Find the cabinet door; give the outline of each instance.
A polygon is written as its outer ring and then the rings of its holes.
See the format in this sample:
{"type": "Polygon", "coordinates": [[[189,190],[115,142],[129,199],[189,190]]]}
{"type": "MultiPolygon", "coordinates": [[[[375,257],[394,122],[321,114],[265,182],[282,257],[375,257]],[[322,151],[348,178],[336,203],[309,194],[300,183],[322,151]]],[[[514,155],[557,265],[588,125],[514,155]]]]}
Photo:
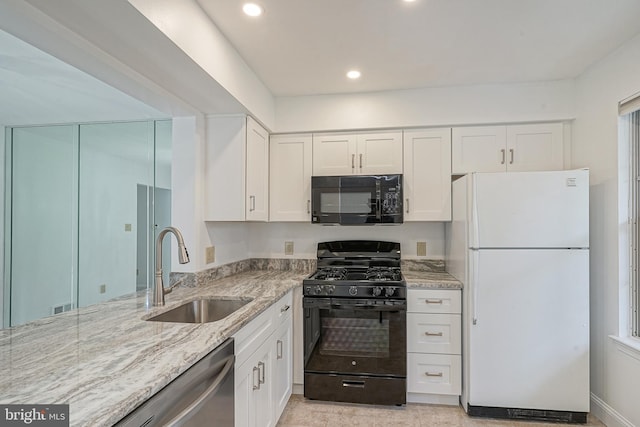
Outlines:
{"type": "Polygon", "coordinates": [[[463,174],[471,172],[501,172],[506,170],[507,155],[506,144],[506,126],[480,126],[478,127],[471,127],[453,128],[452,135],[452,174],[463,174]]]}
{"type": "Polygon", "coordinates": [[[310,133],[300,135],[278,135],[270,137],[270,165],[269,169],[270,179],[270,213],[269,217],[270,221],[293,221],[310,222],[310,214],[312,162],[312,137],[310,133]]]}
{"type": "Polygon", "coordinates": [[[374,174],[399,174],[403,173],[402,136],[402,132],[387,132],[383,133],[368,133],[357,135],[356,173],[365,175],[374,174]]]}
{"type": "Polygon", "coordinates": [[[245,197],[246,209],[246,219],[256,221],[267,221],[268,217],[268,178],[269,152],[268,135],[267,131],[251,118],[247,117],[247,123],[246,146],[246,193],[245,197]]]}
{"type": "Polygon", "coordinates": [[[279,419],[291,395],[293,380],[292,376],[293,372],[292,347],[292,326],[291,315],[288,320],[281,324],[275,334],[274,353],[273,385],[274,407],[274,412],[275,420],[279,419]]]}
{"type": "Polygon", "coordinates": [[[324,176],[347,175],[356,173],[356,134],[313,134],[313,176],[324,176]]]}
{"type": "Polygon", "coordinates": [[[518,125],[507,126],[507,171],[531,171],[554,170],[562,170],[564,165],[563,162],[563,127],[562,123],[551,123],[547,124],[540,124],[518,125]]]}
{"type": "Polygon", "coordinates": [[[235,371],[235,384],[234,403],[235,427],[269,427],[275,425],[272,396],[273,384],[271,358],[273,353],[271,340],[267,340],[246,362],[235,371]]]}
{"type": "Polygon", "coordinates": [[[404,173],[405,221],[451,221],[451,128],[439,129],[405,131],[403,136],[404,156],[404,173]]]}

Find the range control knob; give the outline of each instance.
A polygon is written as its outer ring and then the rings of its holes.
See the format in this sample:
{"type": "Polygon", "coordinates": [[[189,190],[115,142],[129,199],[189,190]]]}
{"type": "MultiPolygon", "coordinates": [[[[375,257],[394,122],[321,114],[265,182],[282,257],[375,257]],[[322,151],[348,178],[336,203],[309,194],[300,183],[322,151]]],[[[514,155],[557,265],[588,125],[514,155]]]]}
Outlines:
{"type": "Polygon", "coordinates": [[[333,294],[334,290],[335,290],[335,286],[333,285],[328,285],[327,284],[326,289],[327,294],[333,294]]]}
{"type": "Polygon", "coordinates": [[[385,288],[385,295],[386,297],[390,297],[394,295],[396,288],[394,287],[389,287],[385,288]]]}
{"type": "Polygon", "coordinates": [[[372,292],[373,296],[377,297],[381,295],[382,293],[382,287],[378,286],[377,286],[373,288],[372,292]]]}
{"type": "Polygon", "coordinates": [[[356,286],[351,286],[349,289],[349,294],[353,296],[357,295],[358,290],[356,286]]]}
{"type": "Polygon", "coordinates": [[[322,293],[323,287],[321,285],[317,285],[315,288],[315,294],[318,295],[322,293]]]}

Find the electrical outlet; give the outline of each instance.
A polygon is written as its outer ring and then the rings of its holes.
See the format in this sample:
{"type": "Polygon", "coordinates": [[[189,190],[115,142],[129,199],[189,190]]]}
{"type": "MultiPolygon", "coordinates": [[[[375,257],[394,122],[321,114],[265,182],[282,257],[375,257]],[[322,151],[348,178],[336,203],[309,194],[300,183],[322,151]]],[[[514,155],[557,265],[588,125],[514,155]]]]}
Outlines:
{"type": "Polygon", "coordinates": [[[102,284],[99,286],[99,290],[100,294],[102,294],[106,293],[106,284],[102,284]]]}
{"type": "Polygon", "coordinates": [[[213,246],[209,246],[211,247],[207,247],[205,253],[205,260],[206,264],[210,264],[215,262],[215,247],[213,246]]]}
{"type": "Polygon", "coordinates": [[[417,256],[425,256],[427,255],[426,242],[417,242],[417,246],[416,250],[417,252],[417,256]]]}
{"type": "Polygon", "coordinates": [[[126,224],[124,225],[124,229],[127,233],[128,232],[132,231],[132,224],[126,224]]]}
{"type": "Polygon", "coordinates": [[[294,251],[294,242],[290,241],[285,241],[284,250],[285,255],[293,255],[294,251]]]}

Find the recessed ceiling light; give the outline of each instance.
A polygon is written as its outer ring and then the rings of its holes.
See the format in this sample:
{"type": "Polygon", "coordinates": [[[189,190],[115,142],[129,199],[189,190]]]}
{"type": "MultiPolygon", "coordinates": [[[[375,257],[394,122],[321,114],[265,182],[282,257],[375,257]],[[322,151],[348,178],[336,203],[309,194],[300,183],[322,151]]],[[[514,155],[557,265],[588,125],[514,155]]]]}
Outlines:
{"type": "Polygon", "coordinates": [[[346,75],[350,79],[357,79],[361,77],[361,72],[357,70],[349,70],[346,75]]]}
{"type": "Polygon", "coordinates": [[[243,6],[243,11],[246,15],[254,17],[260,16],[263,12],[263,8],[257,4],[253,3],[245,3],[243,6]]]}
{"type": "Polygon", "coordinates": [[[403,0],[408,3],[414,2],[417,0],[403,0]]]}

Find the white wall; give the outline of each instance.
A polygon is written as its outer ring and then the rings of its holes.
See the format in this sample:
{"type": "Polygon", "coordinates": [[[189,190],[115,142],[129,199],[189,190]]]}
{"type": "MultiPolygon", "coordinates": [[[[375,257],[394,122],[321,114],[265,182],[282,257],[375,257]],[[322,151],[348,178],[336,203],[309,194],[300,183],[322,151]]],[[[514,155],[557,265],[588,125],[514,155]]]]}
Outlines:
{"type": "Polygon", "coordinates": [[[549,121],[568,120],[575,117],[574,94],[574,80],[557,81],[522,84],[504,84],[448,87],[352,94],[276,98],[276,132],[319,131],[370,128],[456,125],[513,122],[549,121]]]}
{"type": "Polygon", "coordinates": [[[589,167],[591,171],[590,235],[591,241],[591,387],[596,404],[591,409],[610,426],[640,426],[640,407],[638,403],[640,376],[640,352],[616,343],[608,335],[626,335],[628,331],[628,292],[629,288],[627,246],[627,206],[628,202],[627,183],[628,157],[627,144],[618,141],[618,122],[617,105],[620,100],[640,91],[640,35],[592,67],[576,80],[577,119],[574,124],[572,153],[573,167],[589,167]]]}
{"type": "Polygon", "coordinates": [[[231,44],[213,23],[195,0],[129,0],[129,2],[191,58],[196,63],[223,87],[268,128],[274,128],[274,99],[270,92],[231,44]]]}
{"type": "MultiPolygon", "coordinates": [[[[5,248],[4,239],[5,226],[4,221],[5,207],[5,198],[2,196],[0,207],[0,241],[3,242],[0,246],[0,329],[4,329],[4,293],[5,289],[4,272],[4,253],[5,248]]],[[[5,127],[0,125],[0,188],[1,194],[5,194],[4,190],[5,186],[5,127]]]]}
{"type": "Polygon", "coordinates": [[[249,232],[251,243],[250,252],[252,257],[269,258],[307,258],[316,259],[317,243],[323,241],[353,239],[397,241],[401,243],[402,257],[406,259],[417,258],[416,251],[416,242],[424,240],[427,244],[427,256],[423,259],[444,259],[444,223],[436,222],[418,222],[399,225],[379,226],[325,226],[307,223],[250,223],[249,232]],[[284,241],[294,241],[294,256],[284,254],[284,241]]]}

